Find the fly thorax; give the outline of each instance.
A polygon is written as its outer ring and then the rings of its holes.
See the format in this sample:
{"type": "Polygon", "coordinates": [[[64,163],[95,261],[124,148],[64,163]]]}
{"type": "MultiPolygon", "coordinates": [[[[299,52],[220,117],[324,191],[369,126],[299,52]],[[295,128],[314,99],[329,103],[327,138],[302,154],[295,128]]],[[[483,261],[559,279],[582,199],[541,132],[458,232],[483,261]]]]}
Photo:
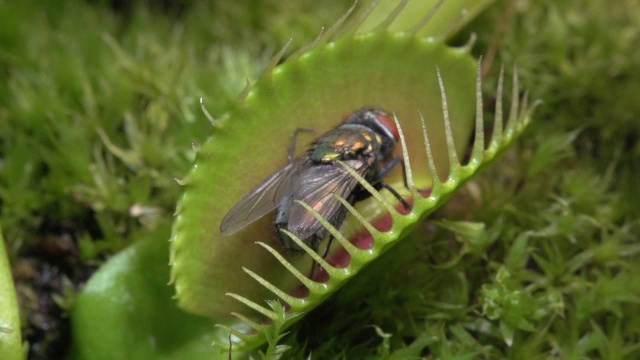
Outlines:
{"type": "Polygon", "coordinates": [[[352,125],[347,128],[338,129],[333,133],[331,133],[318,141],[311,154],[311,160],[318,162],[329,163],[338,160],[347,160],[378,152],[382,143],[382,139],[379,135],[363,126],[357,125],[352,125]]]}

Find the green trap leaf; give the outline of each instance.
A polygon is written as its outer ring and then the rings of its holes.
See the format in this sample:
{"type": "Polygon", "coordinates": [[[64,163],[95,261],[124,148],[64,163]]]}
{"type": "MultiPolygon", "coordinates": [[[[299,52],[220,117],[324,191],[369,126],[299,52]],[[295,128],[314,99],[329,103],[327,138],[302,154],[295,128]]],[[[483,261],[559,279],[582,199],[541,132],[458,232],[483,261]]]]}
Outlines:
{"type": "Polygon", "coordinates": [[[502,75],[498,91],[498,110],[493,133],[485,148],[485,141],[480,72],[469,52],[470,45],[460,48],[447,47],[439,37],[419,37],[413,32],[391,33],[384,26],[363,34],[357,30],[363,17],[356,16],[354,21],[340,22],[276,68],[287,48],[278,53],[255,86],[248,85],[234,110],[219,119],[211,119],[215,126],[213,135],[202,147],[192,172],[183,181],[185,191],[178,208],[172,241],[172,280],[179,305],[187,311],[207,316],[226,317],[218,326],[224,330],[214,340],[226,348],[229,333],[233,334],[233,349],[251,348],[266,341],[264,336],[275,323],[283,331],[349,281],[351,277],[386,251],[452,195],[454,191],[503,150],[521,133],[528,122],[530,110],[525,102],[521,107],[516,74],[513,83],[512,107],[505,126],[502,117],[502,75]],[[344,116],[369,105],[394,114],[403,139],[396,153],[404,157],[408,187],[404,188],[400,170],[385,179],[414,205],[408,213],[399,210],[395,200],[385,191],[378,192],[344,163],[345,168],[372,194],[371,198],[352,206],[340,198],[351,214],[338,230],[310,208],[306,207],[337,241],[326,260],[294,236],[290,237],[308,256],[283,251],[274,231],[271,216],[266,216],[233,235],[223,236],[219,229],[222,218],[246,193],[285,163],[291,136],[297,128],[314,128],[317,135],[334,128],[344,116]],[[275,298],[288,305],[282,318],[265,305],[275,298]],[[461,165],[467,141],[474,131],[474,144],[469,161],[461,165]],[[323,269],[310,279],[306,275],[312,259],[323,269]]]}

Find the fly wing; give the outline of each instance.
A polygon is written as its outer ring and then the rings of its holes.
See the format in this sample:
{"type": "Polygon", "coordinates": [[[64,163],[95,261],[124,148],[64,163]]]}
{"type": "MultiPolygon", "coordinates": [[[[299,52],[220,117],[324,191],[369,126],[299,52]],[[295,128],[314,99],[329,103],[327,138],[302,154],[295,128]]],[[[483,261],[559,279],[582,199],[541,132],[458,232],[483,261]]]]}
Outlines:
{"type": "MultiPolygon", "coordinates": [[[[339,226],[346,213],[346,207],[332,195],[335,194],[348,200],[360,183],[339,164],[328,164],[319,166],[312,166],[306,169],[300,175],[298,183],[300,187],[296,189],[293,194],[294,200],[300,200],[308,205],[335,226],[339,226]]],[[[288,230],[301,239],[306,239],[324,228],[316,218],[300,204],[294,202],[289,215],[288,230]]],[[[369,162],[365,159],[345,162],[363,177],[369,168],[369,162]]]]}
{"type": "Polygon", "coordinates": [[[307,158],[299,157],[281,168],[248,193],[226,214],[221,223],[220,228],[221,233],[226,236],[233,234],[250,224],[256,221],[274,209],[275,209],[280,200],[286,193],[291,191],[292,180],[299,171],[300,166],[303,166],[307,158]]]}

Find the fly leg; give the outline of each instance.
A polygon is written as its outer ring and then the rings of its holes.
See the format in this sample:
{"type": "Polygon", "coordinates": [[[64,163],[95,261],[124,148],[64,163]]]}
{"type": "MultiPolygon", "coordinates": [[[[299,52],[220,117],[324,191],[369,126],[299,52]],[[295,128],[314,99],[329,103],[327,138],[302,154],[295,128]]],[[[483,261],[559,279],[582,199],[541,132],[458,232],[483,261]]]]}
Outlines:
{"type": "Polygon", "coordinates": [[[381,180],[387,175],[399,164],[401,165],[404,185],[408,188],[407,180],[406,175],[406,170],[404,160],[402,157],[399,156],[392,159],[378,172],[377,177],[377,183],[374,178],[374,188],[377,190],[384,188],[388,190],[407,210],[411,209],[411,205],[392,187],[383,181],[381,180]]]}
{"type": "Polygon", "coordinates": [[[315,132],[315,129],[311,128],[296,128],[296,130],[292,133],[290,146],[288,150],[288,162],[290,163],[293,161],[294,157],[295,150],[297,137],[299,133],[304,132],[315,132]]]}
{"type": "Polygon", "coordinates": [[[378,190],[382,188],[384,188],[388,190],[407,210],[411,210],[411,205],[392,187],[386,183],[381,181],[374,185],[377,191],[378,190]]]}
{"type": "Polygon", "coordinates": [[[332,243],[334,239],[333,235],[330,235],[326,246],[322,256],[322,259],[325,259],[327,256],[331,247],[332,243]]]}
{"type": "MultiPolygon", "coordinates": [[[[321,257],[324,259],[328,256],[329,252],[330,249],[334,239],[333,235],[329,235],[329,238],[326,246],[321,257]]],[[[313,260],[309,276],[308,277],[309,279],[313,279],[313,277],[315,270],[319,265],[315,260],[313,260]]]]}
{"type": "Polygon", "coordinates": [[[382,179],[385,177],[400,163],[402,169],[402,173],[404,185],[408,188],[408,185],[406,175],[406,169],[403,157],[397,156],[392,159],[378,172],[377,179],[382,179]]]}

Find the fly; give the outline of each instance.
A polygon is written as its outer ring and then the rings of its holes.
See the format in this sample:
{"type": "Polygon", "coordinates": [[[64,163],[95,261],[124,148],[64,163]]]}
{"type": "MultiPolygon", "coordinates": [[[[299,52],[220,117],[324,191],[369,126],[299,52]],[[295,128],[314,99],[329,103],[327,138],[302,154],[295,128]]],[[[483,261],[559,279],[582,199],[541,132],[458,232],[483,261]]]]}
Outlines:
{"type": "MultiPolygon", "coordinates": [[[[303,250],[289,237],[279,229],[286,229],[316,251],[328,232],[317,219],[301,205],[295,202],[299,200],[307,204],[335,227],[339,228],[346,216],[348,210],[333,194],[343,197],[351,204],[370,196],[369,192],[345,169],[336,161],[340,160],[348,165],[377,189],[386,188],[407,208],[411,207],[394,189],[381,180],[400,163],[404,166],[401,157],[392,157],[394,146],[399,140],[399,134],[395,122],[383,110],[372,108],[364,108],[349,115],[342,124],[320,136],[304,154],[294,158],[295,140],[297,133],[308,129],[298,129],[293,135],[292,145],[289,150],[289,162],[244,196],[226,215],[222,221],[220,230],[223,235],[231,235],[256,221],[275,209],[274,225],[285,248],[298,252],[303,250]]],[[[333,238],[330,238],[323,256],[327,254],[333,238]]]]}

